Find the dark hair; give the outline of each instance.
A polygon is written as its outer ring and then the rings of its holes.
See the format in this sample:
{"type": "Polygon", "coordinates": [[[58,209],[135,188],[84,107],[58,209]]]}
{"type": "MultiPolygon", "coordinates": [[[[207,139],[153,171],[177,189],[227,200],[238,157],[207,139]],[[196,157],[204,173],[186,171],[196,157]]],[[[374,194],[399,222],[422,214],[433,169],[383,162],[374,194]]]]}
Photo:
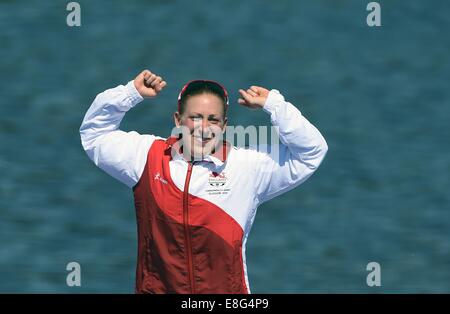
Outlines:
{"type": "Polygon", "coordinates": [[[186,103],[191,96],[204,94],[206,93],[210,94],[215,95],[221,99],[223,104],[223,111],[224,115],[226,115],[228,104],[228,95],[226,90],[218,83],[214,81],[204,80],[196,80],[192,81],[185,85],[180,93],[178,103],[178,110],[180,114],[183,114],[185,109],[186,103]]]}

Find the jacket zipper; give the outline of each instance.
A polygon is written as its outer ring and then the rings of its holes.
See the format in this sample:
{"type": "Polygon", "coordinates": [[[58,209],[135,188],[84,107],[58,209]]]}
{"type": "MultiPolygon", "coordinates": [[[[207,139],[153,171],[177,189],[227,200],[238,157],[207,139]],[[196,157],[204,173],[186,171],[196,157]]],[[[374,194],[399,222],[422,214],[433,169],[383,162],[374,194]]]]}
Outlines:
{"type": "Polygon", "coordinates": [[[191,243],[191,239],[189,229],[188,203],[188,198],[189,194],[188,193],[190,180],[192,172],[193,163],[188,162],[188,166],[187,173],[184,186],[183,203],[183,218],[185,237],[185,246],[187,251],[188,273],[191,293],[195,295],[194,277],[193,260],[191,243]]]}

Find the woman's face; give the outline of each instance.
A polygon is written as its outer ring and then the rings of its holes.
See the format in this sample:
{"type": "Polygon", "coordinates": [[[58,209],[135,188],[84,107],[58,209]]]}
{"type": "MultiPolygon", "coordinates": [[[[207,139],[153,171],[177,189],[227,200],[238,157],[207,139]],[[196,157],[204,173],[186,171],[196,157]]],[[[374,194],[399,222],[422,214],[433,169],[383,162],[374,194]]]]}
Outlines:
{"type": "Polygon", "coordinates": [[[183,114],[181,115],[176,111],[174,117],[175,123],[177,127],[184,127],[183,136],[183,151],[191,153],[189,157],[196,159],[200,159],[204,156],[210,154],[221,143],[223,133],[226,127],[227,120],[224,114],[224,109],[222,100],[216,95],[208,93],[194,95],[189,97],[186,102],[183,114]]]}

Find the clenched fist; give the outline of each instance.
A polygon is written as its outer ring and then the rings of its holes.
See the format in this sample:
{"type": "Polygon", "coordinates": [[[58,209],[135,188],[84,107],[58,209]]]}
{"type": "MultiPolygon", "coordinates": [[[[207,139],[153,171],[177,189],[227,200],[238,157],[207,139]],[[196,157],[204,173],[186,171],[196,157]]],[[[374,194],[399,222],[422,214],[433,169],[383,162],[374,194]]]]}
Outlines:
{"type": "Polygon", "coordinates": [[[134,84],[137,90],[142,97],[156,97],[159,93],[167,84],[161,77],[155,74],[148,70],[143,70],[134,80],[134,84]]]}

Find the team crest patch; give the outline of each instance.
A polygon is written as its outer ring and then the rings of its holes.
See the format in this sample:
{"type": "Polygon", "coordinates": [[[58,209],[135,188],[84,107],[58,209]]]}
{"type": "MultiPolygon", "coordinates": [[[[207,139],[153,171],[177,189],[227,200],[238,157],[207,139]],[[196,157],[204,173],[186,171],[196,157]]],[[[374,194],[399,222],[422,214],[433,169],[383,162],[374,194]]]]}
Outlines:
{"type": "Polygon", "coordinates": [[[209,175],[209,185],[215,187],[224,186],[227,180],[227,179],[224,172],[219,173],[215,172],[211,172],[209,175]]]}
{"type": "Polygon", "coordinates": [[[230,190],[229,188],[225,188],[225,186],[227,182],[227,178],[224,172],[216,173],[218,172],[210,172],[208,180],[209,185],[211,188],[206,190],[206,192],[210,195],[227,194],[230,190]]]}

